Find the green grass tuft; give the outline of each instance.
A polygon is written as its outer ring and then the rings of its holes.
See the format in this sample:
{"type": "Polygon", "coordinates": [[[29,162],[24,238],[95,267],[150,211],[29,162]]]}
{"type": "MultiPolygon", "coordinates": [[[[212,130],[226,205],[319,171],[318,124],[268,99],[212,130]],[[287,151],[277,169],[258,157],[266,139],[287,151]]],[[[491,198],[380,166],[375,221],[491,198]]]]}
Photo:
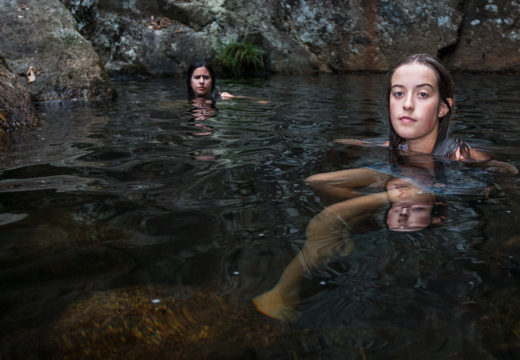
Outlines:
{"type": "Polygon", "coordinates": [[[217,63],[221,69],[235,76],[244,76],[265,68],[264,57],[264,52],[260,47],[248,42],[241,42],[233,41],[222,47],[217,56],[217,63]]]}

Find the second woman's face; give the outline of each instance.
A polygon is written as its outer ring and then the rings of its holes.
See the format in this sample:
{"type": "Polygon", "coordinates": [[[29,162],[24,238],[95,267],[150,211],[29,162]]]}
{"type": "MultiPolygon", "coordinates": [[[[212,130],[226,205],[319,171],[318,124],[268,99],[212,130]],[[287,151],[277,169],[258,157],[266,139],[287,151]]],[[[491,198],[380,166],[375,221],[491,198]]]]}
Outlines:
{"type": "Polygon", "coordinates": [[[194,70],[191,77],[191,87],[196,97],[210,97],[212,88],[212,79],[209,70],[205,67],[199,67],[194,70]]]}
{"type": "Polygon", "coordinates": [[[434,71],[428,66],[418,63],[411,63],[400,66],[394,73],[391,80],[391,89],[389,102],[390,106],[390,117],[392,125],[395,131],[400,137],[417,142],[423,141],[434,144],[437,136],[439,117],[443,116],[447,113],[448,109],[446,105],[440,101],[439,92],[437,81],[434,71]]]}

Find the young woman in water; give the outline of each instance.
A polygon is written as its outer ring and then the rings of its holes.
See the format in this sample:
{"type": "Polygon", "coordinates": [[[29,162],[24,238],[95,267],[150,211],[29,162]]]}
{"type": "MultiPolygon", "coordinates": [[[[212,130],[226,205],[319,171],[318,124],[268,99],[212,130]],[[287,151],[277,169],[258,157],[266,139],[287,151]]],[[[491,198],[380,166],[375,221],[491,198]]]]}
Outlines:
{"type": "MultiPolygon", "coordinates": [[[[454,82],[447,68],[436,58],[428,54],[414,54],[401,61],[390,73],[387,80],[385,96],[387,104],[387,110],[389,126],[389,141],[384,144],[394,151],[426,153],[454,160],[475,163],[484,167],[500,172],[515,174],[519,171],[513,165],[495,160],[483,151],[472,148],[465,142],[449,133],[450,120],[453,114],[454,104],[454,82]]],[[[347,139],[336,142],[363,145],[367,142],[347,139]]]]}
{"type": "Polygon", "coordinates": [[[186,74],[187,92],[188,100],[204,100],[213,102],[220,98],[224,100],[231,99],[241,99],[254,100],[261,104],[267,104],[269,101],[238,95],[234,95],[228,92],[218,92],[216,89],[216,80],[214,72],[210,65],[203,61],[196,61],[189,66],[186,74]]]}
{"type": "Polygon", "coordinates": [[[207,119],[214,116],[217,112],[216,107],[216,102],[217,98],[226,99],[234,98],[235,96],[227,92],[217,92],[216,87],[216,80],[214,72],[210,65],[203,61],[196,61],[190,65],[186,74],[187,94],[188,100],[194,105],[190,110],[195,122],[195,126],[201,130],[192,134],[200,137],[210,135],[215,131],[212,127],[203,123],[207,119]]]}
{"type": "MultiPolygon", "coordinates": [[[[513,165],[491,159],[487,154],[471,147],[463,141],[449,134],[449,122],[454,108],[454,84],[449,72],[437,59],[427,54],[416,54],[406,58],[390,72],[388,79],[386,93],[389,127],[389,141],[385,144],[390,150],[393,159],[406,159],[406,166],[400,168],[392,174],[368,168],[352,169],[314,175],[307,178],[306,183],[324,194],[344,199],[327,207],[312,219],[306,229],[306,242],[301,252],[289,264],[275,287],[252,300],[260,312],[280,320],[292,320],[298,315],[295,309],[299,302],[299,285],[304,275],[317,269],[333,256],[346,256],[352,251],[354,244],[350,237],[350,231],[356,222],[386,206],[386,227],[393,231],[416,231],[442,224],[445,219],[444,211],[433,211],[444,207],[435,192],[435,182],[426,179],[435,179],[435,164],[433,156],[473,163],[501,172],[515,174],[519,171],[513,165]],[[363,195],[357,190],[368,187],[385,189],[383,191],[363,195]],[[411,211],[416,211],[411,218],[411,211]]],[[[367,144],[358,140],[343,140],[339,142],[361,145],[367,144]]]]}

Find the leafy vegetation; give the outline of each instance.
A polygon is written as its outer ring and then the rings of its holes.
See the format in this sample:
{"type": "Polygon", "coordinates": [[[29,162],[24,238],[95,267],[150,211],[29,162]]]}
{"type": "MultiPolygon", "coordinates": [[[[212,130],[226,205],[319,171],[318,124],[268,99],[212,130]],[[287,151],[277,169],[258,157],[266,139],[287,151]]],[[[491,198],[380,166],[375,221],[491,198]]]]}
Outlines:
{"type": "Polygon", "coordinates": [[[217,58],[217,62],[220,68],[234,76],[243,76],[265,68],[264,53],[261,48],[249,42],[242,42],[234,41],[228,43],[220,49],[217,58]]]}

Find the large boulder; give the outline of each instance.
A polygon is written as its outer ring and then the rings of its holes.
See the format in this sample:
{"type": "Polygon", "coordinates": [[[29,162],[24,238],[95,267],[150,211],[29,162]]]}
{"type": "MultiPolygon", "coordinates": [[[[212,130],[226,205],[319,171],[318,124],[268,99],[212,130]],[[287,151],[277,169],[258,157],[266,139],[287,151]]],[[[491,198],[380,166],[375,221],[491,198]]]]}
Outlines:
{"type": "Polygon", "coordinates": [[[504,0],[428,0],[421,2],[406,0],[334,0],[325,5],[319,0],[185,0],[123,0],[119,1],[81,0],[46,0],[30,2],[30,7],[14,0],[0,0],[0,34],[2,41],[0,49],[11,72],[24,77],[30,65],[35,68],[36,80],[28,85],[32,95],[36,100],[101,98],[112,93],[103,66],[112,74],[143,74],[155,76],[178,76],[184,74],[189,63],[200,58],[214,61],[220,48],[228,42],[246,40],[259,46],[265,51],[267,70],[287,74],[303,74],[325,72],[386,71],[400,58],[413,52],[427,52],[441,57],[455,70],[494,71],[519,71],[519,34],[516,25],[519,21],[520,11],[515,3],[504,0]]]}
{"type": "Polygon", "coordinates": [[[5,60],[7,66],[11,72],[18,76],[20,83],[26,86],[34,100],[39,101],[66,100],[87,100],[111,97],[114,93],[109,79],[104,70],[96,52],[90,43],[77,30],[77,24],[68,9],[59,0],[48,0],[32,1],[24,3],[16,0],[0,0],[0,53],[5,60]],[[27,78],[27,73],[32,66],[32,77],[27,78]]]}
{"type": "Polygon", "coordinates": [[[408,54],[419,52],[426,52],[437,55],[457,42],[458,30],[462,21],[462,14],[458,9],[461,1],[443,0],[417,2],[405,0],[395,1],[360,0],[350,1],[334,1],[326,6],[319,0],[286,1],[285,14],[289,27],[300,42],[315,55],[320,62],[332,70],[340,72],[351,71],[386,71],[397,61],[408,54]]]}
{"type": "Polygon", "coordinates": [[[495,1],[472,0],[464,2],[464,14],[465,18],[461,28],[459,40],[453,52],[449,58],[449,66],[455,70],[476,71],[486,71],[513,72],[520,73],[520,3],[512,1],[493,0],[495,1]]]}
{"type": "Polygon", "coordinates": [[[190,62],[196,59],[213,57],[215,53],[212,36],[208,35],[207,28],[215,23],[215,12],[196,1],[186,2],[145,0],[108,2],[96,0],[89,1],[75,0],[63,0],[77,21],[82,34],[89,39],[97,51],[108,73],[113,76],[141,74],[155,76],[177,76],[184,73],[190,62]]]}
{"type": "Polygon", "coordinates": [[[10,138],[12,131],[23,127],[34,126],[38,125],[39,119],[35,110],[29,93],[23,85],[18,81],[17,76],[8,70],[0,57],[0,149],[4,149],[9,146],[10,138]]]}
{"type": "Polygon", "coordinates": [[[291,34],[287,34],[283,18],[278,18],[282,9],[278,2],[271,1],[264,3],[259,1],[253,4],[216,1],[178,1],[174,0],[156,1],[123,1],[106,3],[102,1],[63,0],[78,22],[80,30],[92,43],[97,50],[106,68],[112,75],[141,73],[154,76],[178,76],[184,74],[190,63],[197,59],[214,60],[220,48],[228,42],[247,40],[263,48],[269,61],[267,66],[269,71],[291,74],[309,73],[328,70],[312,53],[291,34]],[[252,18],[248,10],[255,14],[252,18]]]}
{"type": "Polygon", "coordinates": [[[194,58],[215,59],[220,48],[228,42],[246,40],[260,46],[266,53],[268,70],[279,73],[300,74],[323,72],[385,71],[405,55],[417,52],[426,52],[439,56],[457,70],[495,71],[518,70],[518,53],[520,37],[516,25],[519,20],[519,7],[513,3],[503,0],[486,1],[482,0],[428,0],[421,2],[406,0],[391,1],[379,0],[337,0],[328,2],[326,7],[319,0],[192,0],[188,1],[168,0],[124,0],[116,2],[105,2],[98,0],[63,0],[75,16],[84,35],[92,41],[106,67],[114,73],[137,72],[153,75],[181,75],[194,58]]]}

